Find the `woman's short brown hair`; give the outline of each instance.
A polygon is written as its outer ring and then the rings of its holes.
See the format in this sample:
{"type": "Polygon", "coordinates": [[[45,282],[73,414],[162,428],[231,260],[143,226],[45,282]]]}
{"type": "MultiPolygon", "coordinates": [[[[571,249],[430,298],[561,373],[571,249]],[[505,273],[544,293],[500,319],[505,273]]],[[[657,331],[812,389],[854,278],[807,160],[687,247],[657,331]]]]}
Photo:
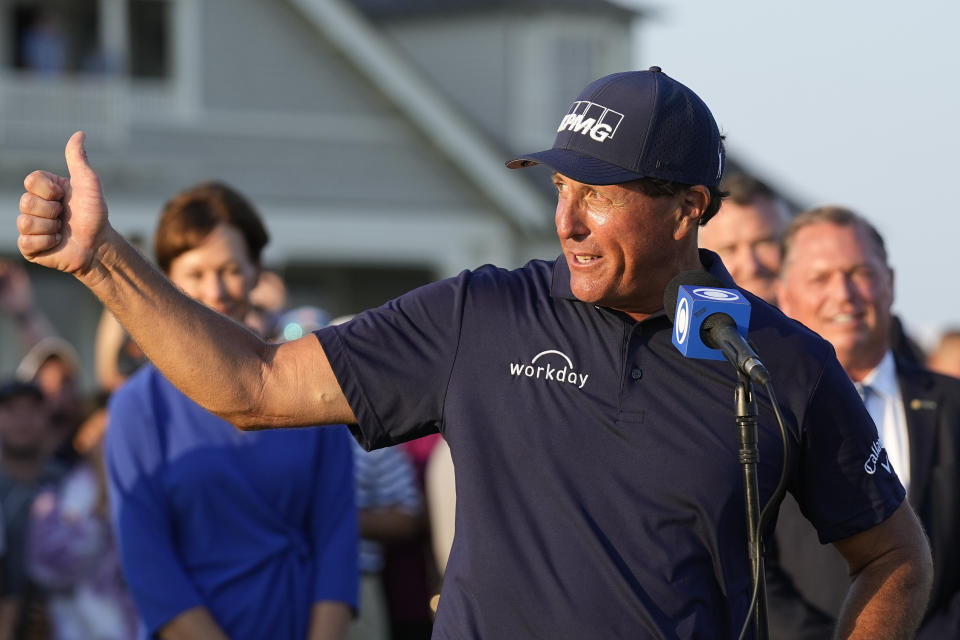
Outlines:
{"type": "Polygon", "coordinates": [[[239,230],[243,236],[250,260],[259,266],[262,249],[270,238],[260,216],[247,199],[226,184],[218,182],[206,182],[179,192],[164,205],[154,239],[154,252],[157,263],[164,272],[168,273],[173,260],[182,254],[199,246],[214,228],[221,224],[228,224],[239,230]]]}

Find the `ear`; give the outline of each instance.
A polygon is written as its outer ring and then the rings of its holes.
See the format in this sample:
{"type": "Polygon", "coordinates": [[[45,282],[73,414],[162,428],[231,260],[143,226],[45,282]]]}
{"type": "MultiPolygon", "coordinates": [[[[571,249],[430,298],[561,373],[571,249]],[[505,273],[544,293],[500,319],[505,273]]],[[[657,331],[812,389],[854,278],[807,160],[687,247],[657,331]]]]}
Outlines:
{"type": "Polygon", "coordinates": [[[782,269],[780,274],[774,281],[774,294],[776,302],[776,306],[786,315],[792,317],[792,307],[790,298],[786,294],[786,282],[785,273],[782,269]]]}
{"type": "Polygon", "coordinates": [[[782,277],[777,277],[774,281],[774,293],[778,308],[785,314],[789,315],[784,308],[784,302],[783,289],[784,289],[782,277]]]}
{"type": "Polygon", "coordinates": [[[704,185],[694,185],[685,191],[678,205],[676,224],[673,237],[677,240],[685,238],[691,233],[696,234],[700,219],[710,202],[710,192],[704,185]]]}

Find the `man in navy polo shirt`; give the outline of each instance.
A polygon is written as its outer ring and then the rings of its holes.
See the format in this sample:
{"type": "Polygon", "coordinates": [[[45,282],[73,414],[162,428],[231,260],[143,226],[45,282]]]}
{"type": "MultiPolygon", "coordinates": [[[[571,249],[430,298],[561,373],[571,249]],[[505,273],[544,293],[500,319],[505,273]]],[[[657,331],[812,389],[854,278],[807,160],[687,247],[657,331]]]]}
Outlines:
{"type": "MultiPolygon", "coordinates": [[[[734,370],[725,362],[683,359],[671,343],[671,326],[662,309],[665,285],[681,270],[706,270],[730,288],[735,286],[716,254],[697,250],[697,231],[719,208],[724,149],[717,125],[705,104],[688,88],[653,68],[604,77],[588,86],[561,120],[554,148],[510,161],[513,168],[542,163],[552,169],[558,196],[556,225],[564,256],[553,262],[535,261],[513,272],[488,266],[418,289],[347,323],[283,345],[269,345],[182,297],[110,227],[99,183],[83,152],[81,133],[66,146],[70,179],[36,171],[27,178],[19,222],[21,252],[32,261],[73,273],[104,301],[163,372],[192,398],[244,429],[346,422],[363,445],[373,449],[441,430],[450,444],[457,472],[457,523],[434,632],[438,638],[735,638],[747,615],[751,579],[733,409],[734,370]]],[[[852,637],[908,637],[921,617],[930,583],[930,551],[895,474],[864,472],[877,432],[828,344],[746,292],[753,307],[750,337],[774,378],[790,437],[789,487],[824,540],[833,541],[848,560],[853,580],[839,634],[852,637]]],[[[765,504],[774,491],[784,460],[768,397],[760,393],[760,498],[765,504]]]]}

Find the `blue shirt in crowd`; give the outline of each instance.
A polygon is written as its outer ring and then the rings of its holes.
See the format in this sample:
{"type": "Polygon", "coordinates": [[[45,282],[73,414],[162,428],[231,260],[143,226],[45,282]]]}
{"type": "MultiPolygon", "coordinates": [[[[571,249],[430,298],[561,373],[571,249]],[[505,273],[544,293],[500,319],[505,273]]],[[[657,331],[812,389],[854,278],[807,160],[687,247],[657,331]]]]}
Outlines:
{"type": "Polygon", "coordinates": [[[112,508],[125,576],[142,620],[141,637],[148,637],[187,608],[206,607],[232,640],[305,639],[313,603],[335,601],[357,606],[357,522],[350,437],[344,426],[249,432],[242,432],[206,411],[175,389],[155,368],[147,364],[111,397],[106,449],[112,508]]]}

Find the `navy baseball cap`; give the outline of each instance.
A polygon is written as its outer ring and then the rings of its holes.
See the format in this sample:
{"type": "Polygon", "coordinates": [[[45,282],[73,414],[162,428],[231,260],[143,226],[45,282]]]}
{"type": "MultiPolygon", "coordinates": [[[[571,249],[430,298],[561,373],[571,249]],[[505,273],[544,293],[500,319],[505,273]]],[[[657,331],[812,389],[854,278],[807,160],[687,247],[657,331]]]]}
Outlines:
{"type": "Polygon", "coordinates": [[[561,121],[553,147],[547,150],[522,156],[506,163],[506,167],[513,169],[543,164],[578,182],[597,185],[617,184],[647,178],[712,187],[719,184],[724,166],[724,150],[718,126],[706,104],[691,90],[654,66],[648,70],[612,74],[594,81],[582,91],[561,121]]]}

